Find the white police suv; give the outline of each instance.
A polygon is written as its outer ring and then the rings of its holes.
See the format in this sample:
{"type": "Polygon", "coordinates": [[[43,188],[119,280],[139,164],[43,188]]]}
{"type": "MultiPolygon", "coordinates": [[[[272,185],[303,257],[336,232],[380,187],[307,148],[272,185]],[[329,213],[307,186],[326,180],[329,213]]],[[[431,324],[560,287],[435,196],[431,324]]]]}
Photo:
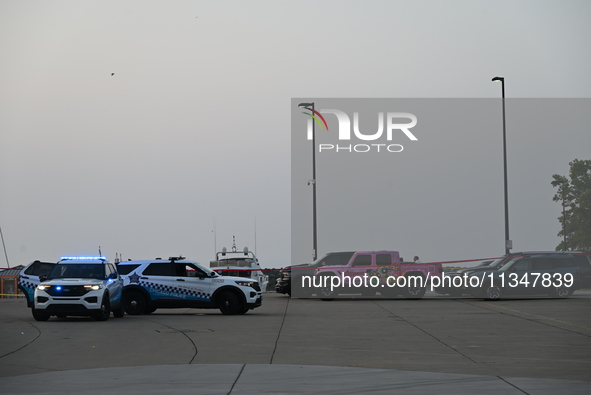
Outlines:
{"type": "Polygon", "coordinates": [[[167,260],[157,258],[153,260],[125,261],[117,264],[117,268],[124,282],[124,309],[129,315],[148,314],[159,308],[218,308],[224,314],[232,315],[245,313],[249,310],[259,307],[262,303],[262,293],[259,283],[249,278],[222,276],[215,272],[183,257],[172,257],[167,260]]]}
{"type": "Polygon", "coordinates": [[[34,295],[36,287],[40,284],[40,276],[47,276],[56,264],[55,262],[44,262],[36,260],[25,267],[18,275],[18,287],[25,296],[27,303],[27,307],[31,308],[34,307],[34,295]]]}
{"type": "Polygon", "coordinates": [[[52,315],[62,318],[68,316],[91,316],[100,322],[108,319],[112,310],[115,317],[123,317],[124,313],[122,302],[123,288],[123,283],[114,265],[110,263],[103,257],[63,257],[52,267],[50,272],[39,276],[40,283],[35,287],[32,311],[33,317],[39,321],[47,321],[52,315]]]}

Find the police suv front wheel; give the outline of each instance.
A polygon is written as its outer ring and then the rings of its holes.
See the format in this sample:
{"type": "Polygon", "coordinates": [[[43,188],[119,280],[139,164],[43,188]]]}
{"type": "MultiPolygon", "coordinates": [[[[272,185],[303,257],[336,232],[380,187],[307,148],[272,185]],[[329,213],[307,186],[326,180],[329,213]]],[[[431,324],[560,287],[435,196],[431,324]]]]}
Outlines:
{"type": "Polygon", "coordinates": [[[234,292],[229,291],[225,291],[218,297],[218,305],[221,312],[225,315],[229,315],[244,314],[248,309],[245,310],[245,304],[241,303],[238,297],[234,292]]]}
{"type": "Polygon", "coordinates": [[[50,318],[50,314],[42,310],[37,310],[39,309],[32,308],[32,314],[35,320],[38,321],[46,321],[50,318]]]}
{"type": "Polygon", "coordinates": [[[118,308],[113,310],[113,314],[115,318],[120,318],[124,317],[125,312],[122,305],[118,308]]]}
{"type": "Polygon", "coordinates": [[[146,297],[139,291],[132,290],[124,293],[123,300],[123,306],[126,313],[130,315],[139,315],[143,313],[148,310],[148,303],[146,297]]]}
{"type": "Polygon", "coordinates": [[[103,297],[99,311],[92,317],[97,321],[105,321],[109,318],[111,311],[107,293],[103,297]]]}

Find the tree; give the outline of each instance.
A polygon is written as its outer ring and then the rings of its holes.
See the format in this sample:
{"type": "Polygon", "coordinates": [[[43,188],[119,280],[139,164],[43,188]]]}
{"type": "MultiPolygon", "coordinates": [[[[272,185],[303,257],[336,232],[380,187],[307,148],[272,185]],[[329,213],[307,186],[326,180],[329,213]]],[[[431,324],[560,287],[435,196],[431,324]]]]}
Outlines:
{"type": "Polygon", "coordinates": [[[563,213],[558,219],[562,226],[558,236],[562,237],[563,241],[556,247],[556,250],[580,250],[584,251],[591,250],[591,160],[580,160],[576,159],[569,163],[570,167],[570,179],[564,176],[553,174],[552,186],[559,188],[552,200],[562,202],[563,206],[563,213]]]}

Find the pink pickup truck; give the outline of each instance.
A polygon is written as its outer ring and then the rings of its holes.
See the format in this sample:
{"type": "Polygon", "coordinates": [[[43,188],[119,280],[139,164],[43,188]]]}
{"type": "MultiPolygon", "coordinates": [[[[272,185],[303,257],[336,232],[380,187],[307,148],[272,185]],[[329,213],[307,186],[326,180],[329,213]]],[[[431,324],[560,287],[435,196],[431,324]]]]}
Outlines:
{"type": "Polygon", "coordinates": [[[310,286],[316,288],[316,294],[324,300],[332,300],[340,294],[361,294],[367,296],[374,296],[378,293],[383,296],[390,297],[401,295],[410,299],[418,299],[422,298],[431,282],[431,277],[440,277],[442,273],[442,267],[440,263],[400,263],[399,251],[357,251],[350,259],[346,265],[338,266],[325,266],[317,269],[313,277],[309,279],[309,284],[303,283],[303,286],[310,286]]]}

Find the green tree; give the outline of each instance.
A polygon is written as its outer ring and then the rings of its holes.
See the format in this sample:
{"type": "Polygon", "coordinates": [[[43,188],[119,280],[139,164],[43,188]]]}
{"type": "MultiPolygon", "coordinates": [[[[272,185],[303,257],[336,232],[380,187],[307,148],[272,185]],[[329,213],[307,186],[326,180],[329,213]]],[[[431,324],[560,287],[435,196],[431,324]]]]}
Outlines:
{"type": "Polygon", "coordinates": [[[555,250],[580,250],[584,251],[591,250],[591,160],[580,160],[576,159],[569,163],[570,167],[570,171],[569,178],[561,175],[553,174],[552,186],[559,188],[552,200],[562,202],[563,206],[563,213],[558,219],[562,226],[558,236],[564,238],[555,250]]]}

